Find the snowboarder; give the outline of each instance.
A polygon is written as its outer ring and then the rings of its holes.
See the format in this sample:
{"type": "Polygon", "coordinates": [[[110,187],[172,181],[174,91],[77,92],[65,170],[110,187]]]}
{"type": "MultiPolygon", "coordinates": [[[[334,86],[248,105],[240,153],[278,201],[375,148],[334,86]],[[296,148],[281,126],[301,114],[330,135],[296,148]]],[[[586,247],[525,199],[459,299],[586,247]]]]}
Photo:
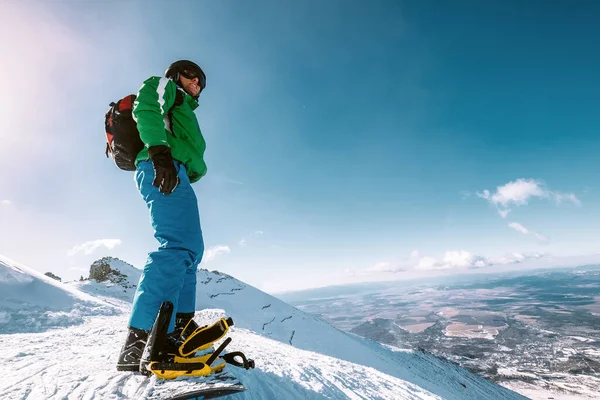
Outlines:
{"type": "Polygon", "coordinates": [[[164,77],[153,76],[146,80],[141,87],[134,102],[132,114],[144,146],[135,159],[135,183],[148,208],[155,237],[159,243],[158,249],[149,254],[138,285],[128,326],[128,333],[117,363],[117,370],[137,372],[145,345],[161,304],[168,302],[173,304],[175,317],[171,319],[167,331],[169,340],[181,344],[185,337],[181,337],[182,331],[192,332],[198,327],[193,320],[196,294],[196,271],[204,252],[204,245],[196,196],[191,185],[206,174],[207,168],[203,158],[206,145],[194,111],[198,106],[198,98],[206,85],[206,77],[199,65],[187,60],[173,62],[167,69],[164,77]]]}

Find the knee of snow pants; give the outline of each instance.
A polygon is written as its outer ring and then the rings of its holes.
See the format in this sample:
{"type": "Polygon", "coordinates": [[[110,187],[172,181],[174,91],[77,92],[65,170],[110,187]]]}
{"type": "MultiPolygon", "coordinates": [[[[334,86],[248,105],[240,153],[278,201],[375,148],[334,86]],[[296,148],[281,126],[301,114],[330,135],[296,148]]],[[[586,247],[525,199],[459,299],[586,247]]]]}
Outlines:
{"type": "Polygon", "coordinates": [[[161,193],[158,188],[152,185],[154,175],[153,164],[149,161],[142,161],[138,165],[135,175],[136,184],[148,208],[155,237],[159,245],[157,251],[150,252],[140,279],[134,299],[132,314],[128,325],[139,329],[150,330],[157,315],[160,306],[165,300],[174,304],[174,314],[167,332],[173,332],[175,323],[175,312],[195,312],[196,286],[196,269],[203,256],[204,247],[196,195],[191,186],[185,167],[182,163],[175,161],[180,182],[173,192],[168,195],[161,193]]]}

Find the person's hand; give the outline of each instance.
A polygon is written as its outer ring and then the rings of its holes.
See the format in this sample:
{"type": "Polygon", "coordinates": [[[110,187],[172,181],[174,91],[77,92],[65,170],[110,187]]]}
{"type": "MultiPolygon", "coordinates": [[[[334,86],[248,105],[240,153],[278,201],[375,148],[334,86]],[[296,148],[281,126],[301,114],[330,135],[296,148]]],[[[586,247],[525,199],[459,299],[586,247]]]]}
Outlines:
{"type": "Polygon", "coordinates": [[[159,188],[160,193],[167,195],[173,192],[178,184],[179,180],[172,156],[170,147],[164,145],[150,146],[148,150],[149,155],[152,160],[155,174],[153,182],[154,186],[159,188]]]}

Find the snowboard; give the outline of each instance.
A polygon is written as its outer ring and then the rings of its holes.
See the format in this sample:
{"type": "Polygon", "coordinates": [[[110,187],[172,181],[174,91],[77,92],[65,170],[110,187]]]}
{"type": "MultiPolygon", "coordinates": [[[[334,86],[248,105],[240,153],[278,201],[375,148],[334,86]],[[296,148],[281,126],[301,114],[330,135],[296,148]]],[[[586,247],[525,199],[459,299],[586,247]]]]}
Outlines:
{"type": "MultiPolygon", "coordinates": [[[[166,352],[165,348],[167,329],[173,313],[173,304],[165,301],[161,306],[158,314],[149,336],[140,361],[140,371],[143,375],[150,376],[154,371],[155,375],[151,377],[152,381],[142,397],[149,400],[173,400],[212,399],[242,392],[246,389],[234,375],[224,370],[206,375],[192,376],[182,366],[190,367],[197,364],[204,368],[212,364],[231,340],[229,337],[215,351],[205,364],[200,362],[187,364],[164,362],[166,352]],[[158,379],[168,370],[183,372],[174,379],[158,379]],[[164,366],[165,370],[156,367],[164,366]]],[[[240,353],[245,369],[254,368],[254,361],[246,360],[244,355],[240,353]]],[[[235,359],[227,362],[237,365],[235,359]]],[[[233,320],[228,324],[233,326],[233,320]]],[[[220,360],[224,364],[226,360],[220,360]]]]}
{"type": "Polygon", "coordinates": [[[151,379],[155,380],[154,384],[144,398],[150,400],[200,400],[217,398],[245,391],[246,389],[236,377],[226,371],[201,377],[192,377],[180,378],[173,380],[163,380],[152,377],[151,379]]]}

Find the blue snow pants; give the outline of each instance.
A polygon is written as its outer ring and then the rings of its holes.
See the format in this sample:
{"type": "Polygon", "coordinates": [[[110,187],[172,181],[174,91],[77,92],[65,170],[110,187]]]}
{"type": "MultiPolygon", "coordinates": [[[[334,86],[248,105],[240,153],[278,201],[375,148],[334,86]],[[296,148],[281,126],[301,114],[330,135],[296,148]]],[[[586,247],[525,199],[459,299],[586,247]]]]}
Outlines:
{"type": "Polygon", "coordinates": [[[129,321],[129,326],[145,330],[150,330],[156,318],[160,306],[165,300],[174,304],[174,312],[167,332],[174,332],[176,312],[189,313],[195,311],[196,288],[196,271],[204,253],[204,245],[200,222],[197,199],[186,172],[185,165],[178,161],[175,162],[180,182],[171,194],[165,195],[152,185],[154,174],[152,161],[140,161],[134,176],[137,187],[148,207],[155,237],[159,243],[158,249],[149,254],[134,297],[132,314],[129,321]]]}

